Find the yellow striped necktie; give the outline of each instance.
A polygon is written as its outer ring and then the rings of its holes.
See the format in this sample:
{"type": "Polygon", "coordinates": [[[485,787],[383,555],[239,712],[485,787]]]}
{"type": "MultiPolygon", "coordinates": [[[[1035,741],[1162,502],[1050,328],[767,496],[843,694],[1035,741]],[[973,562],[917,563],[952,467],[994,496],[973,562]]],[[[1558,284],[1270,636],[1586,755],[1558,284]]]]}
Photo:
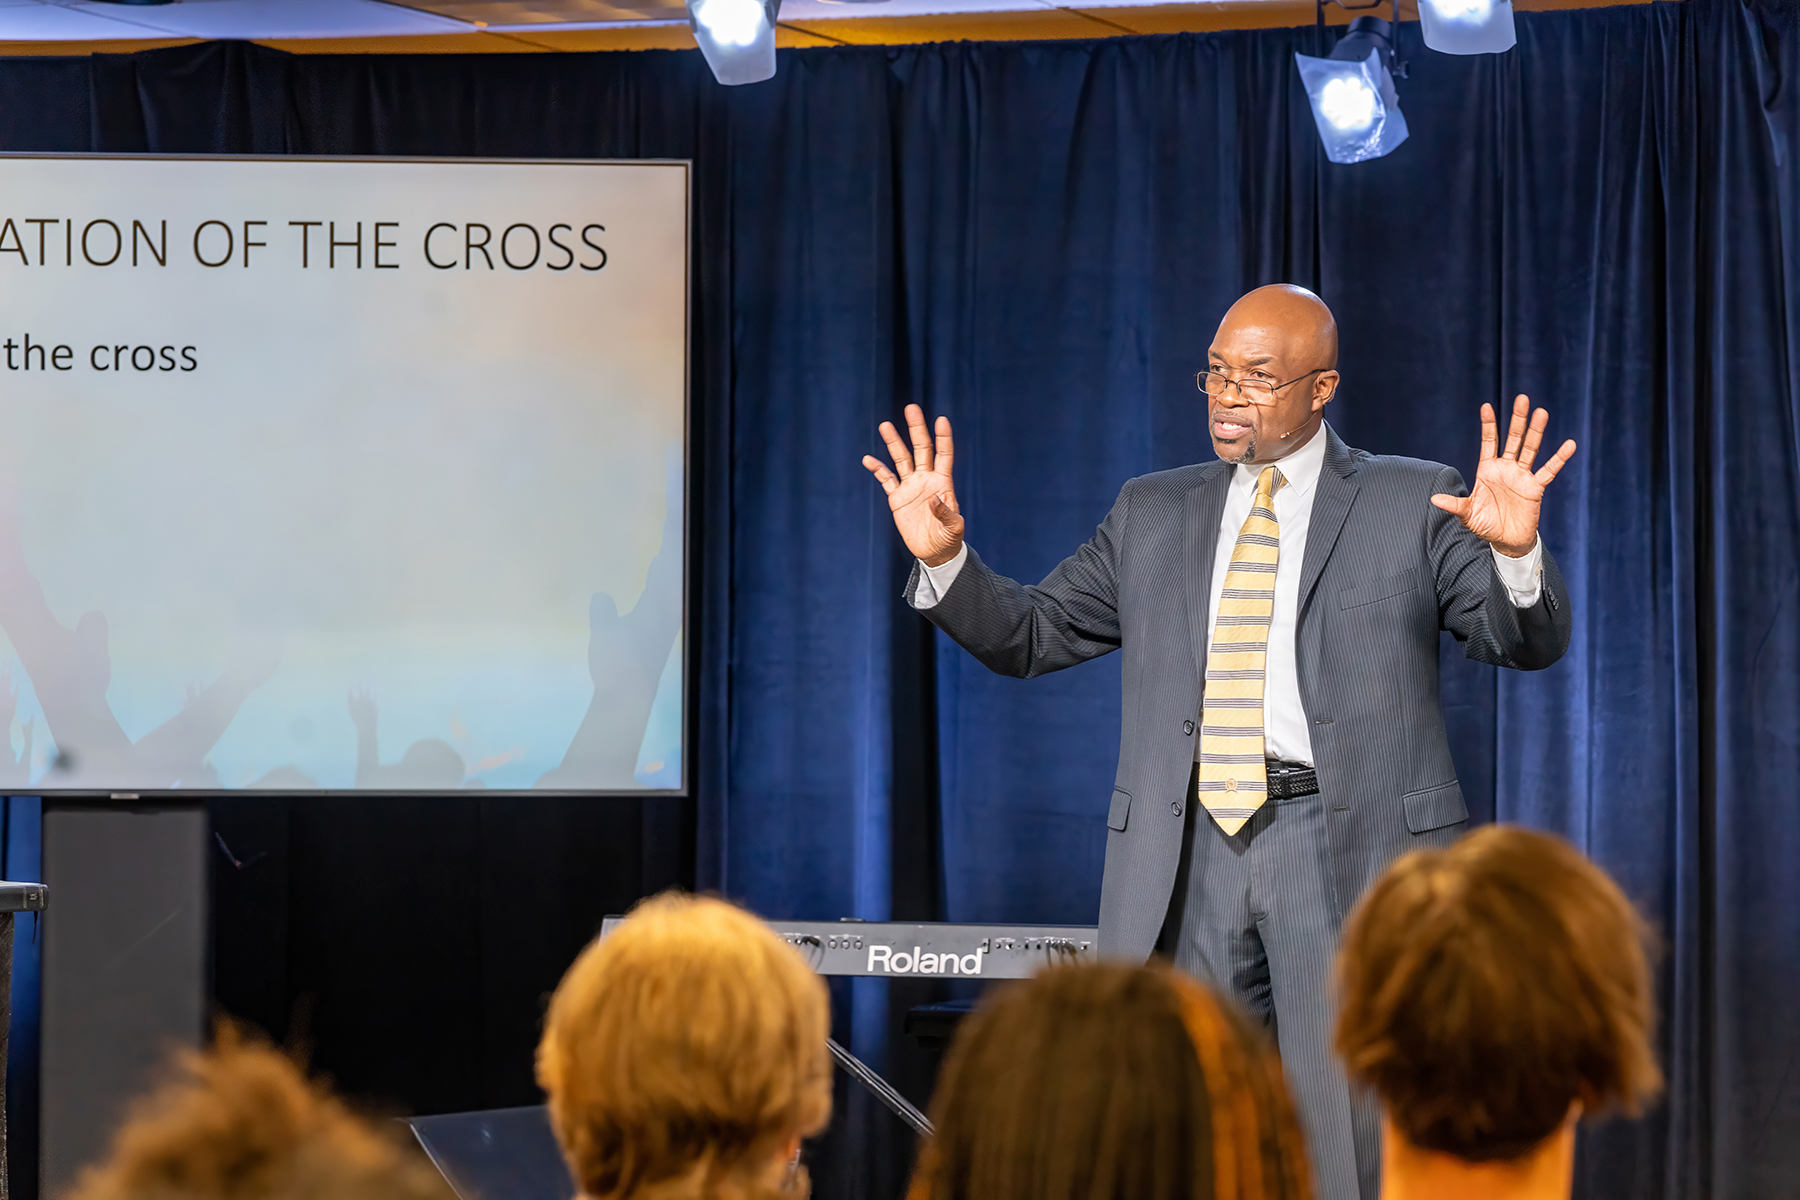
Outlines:
{"type": "Polygon", "coordinates": [[[1203,695],[1201,750],[1196,775],[1197,798],[1226,834],[1235,836],[1264,802],[1267,794],[1264,730],[1265,665],[1279,555],[1279,528],[1272,497],[1285,480],[1273,465],[1259,475],[1253,505],[1238,535],[1220,597],[1209,651],[1203,695]]]}

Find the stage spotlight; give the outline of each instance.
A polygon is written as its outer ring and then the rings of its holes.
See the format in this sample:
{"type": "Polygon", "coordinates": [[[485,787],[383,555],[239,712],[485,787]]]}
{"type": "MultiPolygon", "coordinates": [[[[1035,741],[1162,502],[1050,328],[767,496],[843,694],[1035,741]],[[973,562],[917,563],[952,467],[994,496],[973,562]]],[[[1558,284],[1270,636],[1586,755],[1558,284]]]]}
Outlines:
{"type": "Polygon", "coordinates": [[[1296,61],[1328,159],[1337,163],[1354,163],[1386,155],[1407,138],[1408,130],[1397,100],[1390,68],[1392,25],[1379,17],[1357,17],[1327,59],[1295,54],[1296,61]]]}
{"type": "Polygon", "coordinates": [[[1424,42],[1429,48],[1445,53],[1465,55],[1503,52],[1517,44],[1511,0],[1418,0],[1424,42]]]}
{"type": "Polygon", "coordinates": [[[771,78],[777,72],[774,33],[780,0],[685,0],[693,33],[709,66],[720,84],[733,85],[757,82],[771,78]]]}

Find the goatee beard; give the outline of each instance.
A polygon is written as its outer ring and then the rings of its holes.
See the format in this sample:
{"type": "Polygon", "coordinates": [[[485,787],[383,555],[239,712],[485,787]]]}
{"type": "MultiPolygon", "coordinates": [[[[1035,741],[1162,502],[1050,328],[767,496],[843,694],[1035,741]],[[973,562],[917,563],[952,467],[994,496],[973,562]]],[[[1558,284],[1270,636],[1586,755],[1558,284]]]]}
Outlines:
{"type": "Polygon", "coordinates": [[[1255,461],[1257,452],[1257,444],[1254,432],[1247,434],[1241,453],[1237,457],[1228,458],[1226,461],[1236,464],[1247,464],[1255,461]]]}

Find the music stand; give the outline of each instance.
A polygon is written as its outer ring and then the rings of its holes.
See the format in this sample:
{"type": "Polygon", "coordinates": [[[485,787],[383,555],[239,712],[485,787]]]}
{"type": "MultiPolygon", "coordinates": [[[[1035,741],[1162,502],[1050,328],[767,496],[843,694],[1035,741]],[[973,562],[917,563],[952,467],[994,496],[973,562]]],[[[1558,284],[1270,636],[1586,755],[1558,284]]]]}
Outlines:
{"type": "Polygon", "coordinates": [[[578,1193],[549,1122],[546,1108],[542,1105],[412,1118],[406,1122],[425,1153],[461,1200],[567,1200],[578,1193]]]}
{"type": "MultiPolygon", "coordinates": [[[[554,1136],[544,1105],[411,1118],[406,1121],[418,1143],[461,1200],[504,1197],[508,1200],[566,1200],[577,1191],[554,1136]]],[[[933,1132],[929,1120],[900,1093],[834,1040],[828,1039],[828,1049],[841,1067],[923,1137],[933,1132]]]]}

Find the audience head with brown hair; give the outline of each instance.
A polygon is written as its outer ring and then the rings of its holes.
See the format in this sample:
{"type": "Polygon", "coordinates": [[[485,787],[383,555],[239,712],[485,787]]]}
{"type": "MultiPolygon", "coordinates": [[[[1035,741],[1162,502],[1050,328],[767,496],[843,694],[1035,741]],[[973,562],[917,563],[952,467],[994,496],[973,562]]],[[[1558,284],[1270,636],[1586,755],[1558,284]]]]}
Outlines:
{"type": "Polygon", "coordinates": [[[310,1085],[291,1061],[273,1049],[250,1041],[231,1027],[223,1027],[212,1051],[183,1055],[179,1077],[139,1101],[115,1139],[108,1159],[83,1174],[65,1200],[454,1200],[448,1186],[416,1149],[360,1120],[320,1088],[310,1085]]]}
{"type": "Polygon", "coordinates": [[[548,1093],[551,1118],[577,1185],[586,1200],[746,1200],[807,1194],[807,1179],[796,1163],[800,1140],[824,1127],[830,1111],[829,1013],[826,987],[795,951],[755,917],[723,901],[667,893],[645,902],[611,935],[588,946],[567,972],[551,1002],[537,1060],[538,1079],[548,1093]]]}
{"type": "Polygon", "coordinates": [[[1447,849],[1418,851],[1398,861],[1365,895],[1347,922],[1339,957],[1340,1012],[1336,1043],[1352,1078],[1373,1088],[1384,1105],[1383,1200],[1439,1197],[1567,1200],[1572,1186],[1575,1123],[1581,1115],[1616,1108],[1632,1114],[1662,1086],[1650,1042],[1654,1018],[1645,926],[1617,885],[1566,841],[1510,825],[1482,829],[1447,849]]]}
{"type": "Polygon", "coordinates": [[[1054,968],[998,994],[963,1024],[945,1064],[932,1108],[936,1134],[923,1150],[909,1200],[1307,1200],[1311,1192],[1306,1154],[1277,1060],[1261,1036],[1203,987],[1164,967],[1093,966],[1054,968]]]}

